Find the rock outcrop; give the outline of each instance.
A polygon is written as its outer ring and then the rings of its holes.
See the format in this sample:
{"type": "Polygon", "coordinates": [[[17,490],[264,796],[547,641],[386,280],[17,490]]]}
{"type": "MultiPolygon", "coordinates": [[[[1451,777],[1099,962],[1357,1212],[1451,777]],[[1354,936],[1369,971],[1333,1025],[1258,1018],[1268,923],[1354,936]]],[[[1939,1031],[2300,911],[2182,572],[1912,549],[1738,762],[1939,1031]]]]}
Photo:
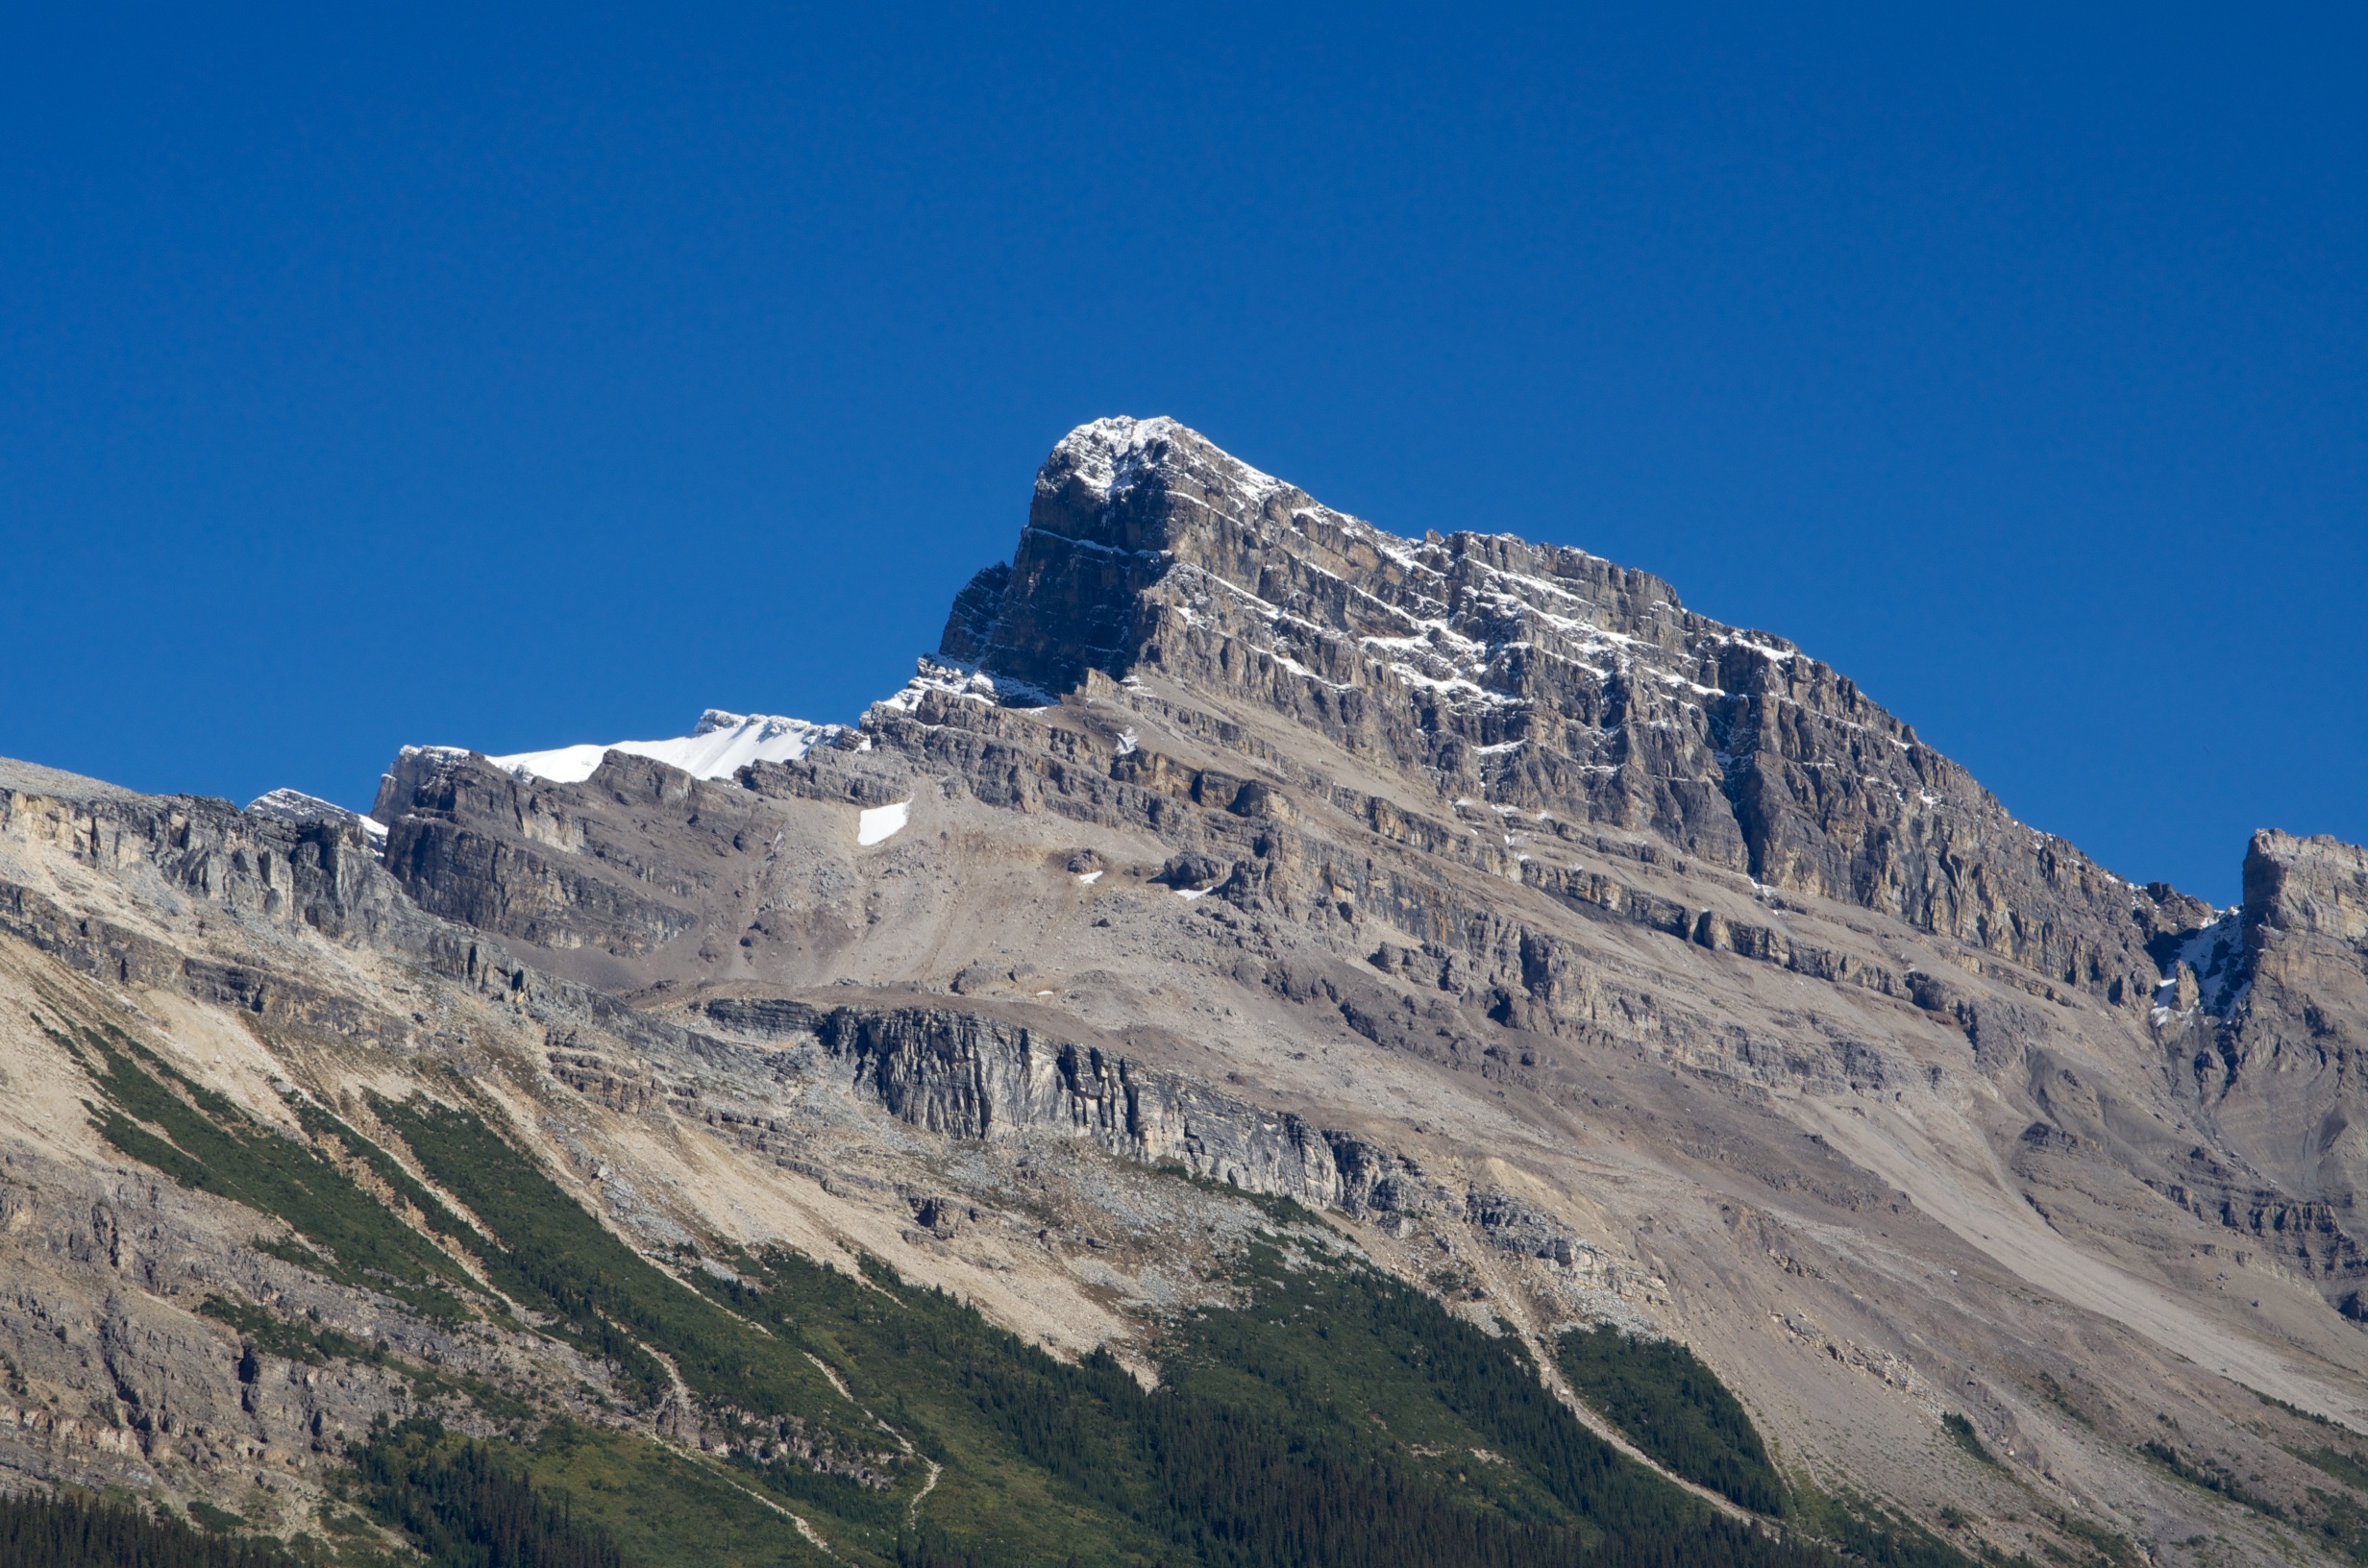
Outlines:
{"type": "Polygon", "coordinates": [[[2368,1113],[2359,1051],[2368,1039],[2368,851],[2329,838],[2256,833],[2245,858],[2242,905],[2192,934],[2172,958],[2175,968],[2156,1009],[2157,1032],[2227,1154],[2189,1192],[2310,1276],[2348,1312],[2359,1316],[2368,1261],[2362,1250],[2368,1151],[2360,1127],[2368,1113]]]}

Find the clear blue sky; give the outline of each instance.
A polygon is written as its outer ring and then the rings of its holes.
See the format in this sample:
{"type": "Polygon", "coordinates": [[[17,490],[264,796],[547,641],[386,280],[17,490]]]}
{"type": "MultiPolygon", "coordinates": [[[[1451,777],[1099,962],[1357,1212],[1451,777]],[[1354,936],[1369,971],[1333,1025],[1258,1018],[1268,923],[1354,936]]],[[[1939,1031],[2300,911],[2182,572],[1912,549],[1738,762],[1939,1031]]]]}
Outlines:
{"type": "Polygon", "coordinates": [[[1707,614],[1781,632],[1844,670],[2035,822],[2123,871],[2230,900],[2256,824],[2368,840],[2368,252],[2359,8],[1879,8],[1772,19],[1763,6],[1635,22],[1605,12],[1178,7],[566,9],[494,18],[485,7],[10,8],[0,48],[0,750],[149,789],[248,796],[281,783],[359,805],[401,743],[510,748],[680,733],[705,705],[846,720],[903,680],[969,572],[1010,551],[1042,453],[1071,425],[1103,413],[1174,414],[1256,464],[1392,529],[1512,529],[1653,570],[1707,614]]]}

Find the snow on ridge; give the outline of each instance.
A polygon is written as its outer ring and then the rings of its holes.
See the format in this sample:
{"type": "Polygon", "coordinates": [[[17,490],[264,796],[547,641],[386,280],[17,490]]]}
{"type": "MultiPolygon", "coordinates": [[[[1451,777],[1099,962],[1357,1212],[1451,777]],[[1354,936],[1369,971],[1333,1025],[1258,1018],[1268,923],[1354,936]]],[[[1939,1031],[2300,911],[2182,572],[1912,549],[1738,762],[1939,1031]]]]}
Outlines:
{"type": "Polygon", "coordinates": [[[1150,463],[1151,447],[1181,435],[1198,440],[1222,462],[1231,466],[1256,501],[1292,488],[1284,481],[1253,468],[1168,415],[1142,419],[1127,416],[1110,416],[1080,425],[1063,437],[1053,450],[1071,455],[1076,475],[1103,498],[1127,487],[1150,463]]]}
{"type": "MultiPolygon", "coordinates": [[[[1070,457],[1074,475],[1104,500],[1129,488],[1155,464],[1152,448],[1182,436],[1200,443],[1246,492],[1253,508],[1285,492],[1305,496],[1296,486],[1254,467],[1172,417],[1108,416],[1075,427],[1056,444],[1053,453],[1070,457]]],[[[1307,498],[1309,504],[1292,509],[1293,527],[1305,532],[1303,519],[1326,523],[1362,537],[1403,568],[1439,575],[1417,557],[1432,541],[1394,534],[1368,521],[1307,498]]]]}
{"type": "Polygon", "coordinates": [[[488,758],[490,762],[519,776],[563,783],[583,782],[597,770],[607,751],[615,750],[666,763],[703,779],[728,777],[753,761],[791,762],[846,731],[844,725],[816,723],[779,716],[737,714],[718,709],[704,711],[691,735],[672,739],[579,745],[488,758]]]}
{"type": "Polygon", "coordinates": [[[1009,676],[996,676],[973,665],[925,656],[917,660],[916,673],[900,690],[872,704],[867,714],[876,711],[911,715],[932,695],[992,707],[1011,705],[1031,707],[1058,705],[1058,698],[1030,684],[1009,676]]]}
{"type": "Polygon", "coordinates": [[[322,821],[357,821],[374,846],[383,842],[387,830],[384,825],[364,815],[306,793],[284,787],[272,790],[251,801],[242,809],[249,814],[295,825],[306,825],[322,821]]]}

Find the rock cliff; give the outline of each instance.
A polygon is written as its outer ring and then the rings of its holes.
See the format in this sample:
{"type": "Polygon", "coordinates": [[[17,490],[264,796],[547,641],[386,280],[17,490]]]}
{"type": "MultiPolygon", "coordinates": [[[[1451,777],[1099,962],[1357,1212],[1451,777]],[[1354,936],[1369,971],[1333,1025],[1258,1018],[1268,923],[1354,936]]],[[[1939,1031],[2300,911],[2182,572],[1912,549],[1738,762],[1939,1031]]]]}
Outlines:
{"type": "Polygon", "coordinates": [[[1579,551],[1475,530],[1400,539],[1336,511],[1228,456],[1173,421],[1116,419],[1084,427],[1059,444],[1042,472],[1013,563],[982,571],[958,600],[941,653],[1046,693],[1078,691],[1091,672],[1121,680],[1142,670],[1275,715],[1436,794],[1636,835],[1782,891],[1854,902],[2136,1008],[2156,983],[2131,912],[2154,901],[2061,842],[2016,823],[1986,792],[1839,674],[1777,637],[1726,626],[1685,610],[1666,583],[1579,551]]]}

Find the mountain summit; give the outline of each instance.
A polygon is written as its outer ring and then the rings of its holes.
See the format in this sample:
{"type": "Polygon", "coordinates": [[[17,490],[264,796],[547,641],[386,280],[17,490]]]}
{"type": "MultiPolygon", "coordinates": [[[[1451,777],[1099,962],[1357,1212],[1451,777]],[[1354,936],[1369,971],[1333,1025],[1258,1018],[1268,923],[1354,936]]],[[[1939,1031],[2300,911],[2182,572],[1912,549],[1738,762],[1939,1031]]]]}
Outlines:
{"type": "Polygon", "coordinates": [[[494,758],[448,746],[401,751],[365,823],[284,794],[243,811],[0,764],[0,1242],[19,1289],[0,1309],[15,1426],[0,1422],[0,1464],[238,1514],[250,1531],[422,1547],[436,1479],[476,1463],[633,1561],[2354,1561],[2367,1547],[2368,1384],[2353,1043],[2368,1033],[2368,856],[2331,840],[2257,835],[2236,911],[2125,881],[2025,823],[1849,680],[1780,638],[1699,617],[1652,576],[1498,531],[1394,536],[1240,462],[1173,420],[1103,419],[1070,432],[1042,466],[1016,550],[956,596],[937,653],[851,727],[709,712],[695,736],[494,758]]]}
{"type": "Polygon", "coordinates": [[[1014,562],[982,571],[957,600],[940,652],[1042,692],[1077,692],[1094,673],[1119,679],[1147,672],[1307,729],[1328,747],[1438,793],[1656,843],[1774,890],[1856,903],[2133,1005],[2158,978],[2142,941],[2181,911],[2130,911],[2154,902],[2060,842],[2015,823],[1985,790],[1836,673],[1781,639],[1688,613],[1661,580],[1585,553],[1492,532],[1394,537],[1237,461],[1173,421],[1113,419],[1078,428],[1043,467],[1014,562]]]}

